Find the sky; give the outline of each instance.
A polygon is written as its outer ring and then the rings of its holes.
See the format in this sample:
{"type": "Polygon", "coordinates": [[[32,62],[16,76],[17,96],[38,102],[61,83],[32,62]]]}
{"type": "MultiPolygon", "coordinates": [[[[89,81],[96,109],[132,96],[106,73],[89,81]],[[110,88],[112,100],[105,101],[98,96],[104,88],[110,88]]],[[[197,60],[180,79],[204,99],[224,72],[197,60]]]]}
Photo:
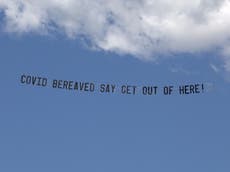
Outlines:
{"type": "Polygon", "coordinates": [[[51,171],[60,172],[92,172],[125,172],[130,171],[137,172],[141,171],[148,172],[205,172],[229,172],[230,168],[229,106],[230,94],[230,65],[229,30],[230,0],[195,0],[190,2],[183,0],[170,1],[162,0],[135,0],[129,1],[113,0],[109,1],[97,0],[93,2],[85,0],[47,1],[0,0],[0,160],[0,171],[9,172],[51,171]],[[63,89],[63,81],[82,83],[92,83],[96,86],[94,91],[63,89]],[[187,94],[180,94],[179,87],[199,84],[198,91],[187,94]],[[143,94],[143,87],[153,87],[157,87],[157,94],[147,95],[143,94]],[[43,87],[38,85],[38,77],[47,79],[47,85],[43,87]],[[101,84],[109,85],[109,92],[101,92],[101,84]],[[24,83],[26,76],[35,79],[34,85],[30,82],[24,83]],[[54,88],[53,81],[60,80],[60,88],[54,88]],[[172,88],[171,94],[166,94],[163,89],[172,88]],[[113,93],[111,85],[116,86],[113,93]],[[135,86],[136,92],[132,94],[135,86]]]}

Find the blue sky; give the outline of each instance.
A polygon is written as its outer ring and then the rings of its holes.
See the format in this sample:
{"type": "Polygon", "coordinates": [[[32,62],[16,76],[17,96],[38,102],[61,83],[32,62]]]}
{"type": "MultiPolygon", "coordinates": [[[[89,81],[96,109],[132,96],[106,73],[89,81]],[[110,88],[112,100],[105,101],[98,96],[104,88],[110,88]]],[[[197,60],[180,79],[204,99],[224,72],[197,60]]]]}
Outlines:
{"type": "MultiPolygon", "coordinates": [[[[226,172],[230,170],[229,107],[230,92],[228,79],[229,75],[227,65],[223,66],[228,61],[225,53],[222,58],[218,49],[223,43],[213,50],[206,50],[196,53],[196,48],[188,46],[193,51],[175,51],[169,47],[164,53],[159,49],[154,49],[155,45],[150,46],[147,54],[138,52],[144,47],[124,47],[123,41],[118,40],[118,44],[111,44],[110,38],[103,44],[97,42],[98,38],[92,40],[91,36],[87,37],[92,45],[88,45],[72,33],[65,33],[58,29],[52,33],[45,34],[38,33],[34,27],[28,32],[20,25],[15,25],[23,30],[19,32],[7,30],[7,12],[1,18],[2,28],[0,35],[0,76],[1,80],[0,99],[1,104],[0,113],[0,170],[6,172],[22,171],[47,172],[53,171],[58,172],[66,171],[71,172],[79,171],[84,172],[97,171],[114,172],[141,171],[148,172],[152,171],[163,172],[202,172],[206,171],[213,172],[219,171],[226,172]],[[57,79],[80,81],[87,81],[97,83],[109,83],[119,85],[156,85],[160,87],[171,85],[177,86],[187,84],[204,83],[205,87],[204,93],[192,95],[180,95],[176,93],[170,96],[159,94],[151,96],[137,95],[108,94],[80,92],[57,89],[49,87],[44,88],[21,84],[20,80],[21,74],[46,77],[50,80],[57,79]],[[157,57],[153,56],[155,51],[157,57]]],[[[4,13],[8,4],[2,0],[0,7],[4,13]]],[[[96,32],[88,31],[89,35],[96,32]]],[[[183,48],[178,44],[177,48],[183,48]]]]}

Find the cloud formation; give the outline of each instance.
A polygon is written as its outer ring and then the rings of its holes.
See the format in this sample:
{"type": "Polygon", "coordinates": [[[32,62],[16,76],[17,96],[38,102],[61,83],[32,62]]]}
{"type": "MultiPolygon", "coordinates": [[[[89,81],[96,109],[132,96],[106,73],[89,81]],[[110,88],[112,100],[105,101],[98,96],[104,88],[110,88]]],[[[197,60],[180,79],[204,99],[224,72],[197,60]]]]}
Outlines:
{"type": "Polygon", "coordinates": [[[52,32],[58,32],[63,33],[72,39],[76,39],[81,36],[83,36],[90,40],[93,47],[99,49],[119,53],[130,54],[140,59],[153,60],[159,56],[174,53],[194,53],[207,52],[216,49],[222,54],[222,58],[225,62],[225,66],[226,70],[230,71],[230,13],[230,0],[176,0],[172,1],[166,0],[96,0],[23,0],[0,0],[0,9],[4,14],[5,30],[8,32],[25,33],[32,32],[42,34],[52,34],[52,32]]]}

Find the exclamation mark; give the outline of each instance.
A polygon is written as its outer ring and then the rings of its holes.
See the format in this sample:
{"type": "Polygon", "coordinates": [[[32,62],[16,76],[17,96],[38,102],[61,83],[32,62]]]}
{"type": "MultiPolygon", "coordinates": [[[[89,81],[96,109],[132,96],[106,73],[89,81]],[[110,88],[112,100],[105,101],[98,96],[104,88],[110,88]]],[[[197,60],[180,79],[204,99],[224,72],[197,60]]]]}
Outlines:
{"type": "Polygon", "coordinates": [[[202,84],[202,91],[204,94],[204,84],[202,84]]]}

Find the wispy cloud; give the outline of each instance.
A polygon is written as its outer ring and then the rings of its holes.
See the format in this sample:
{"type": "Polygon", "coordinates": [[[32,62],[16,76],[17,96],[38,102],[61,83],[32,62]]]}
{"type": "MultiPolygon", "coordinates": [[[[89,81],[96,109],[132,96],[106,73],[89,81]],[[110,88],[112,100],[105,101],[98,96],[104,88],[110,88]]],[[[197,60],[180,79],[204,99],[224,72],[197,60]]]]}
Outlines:
{"type": "Polygon", "coordinates": [[[215,72],[218,73],[220,70],[216,65],[212,64],[210,64],[211,69],[215,72]]]}
{"type": "Polygon", "coordinates": [[[148,60],[153,60],[162,55],[174,53],[194,53],[207,52],[217,48],[222,55],[226,70],[230,72],[230,40],[229,42],[230,34],[230,0],[195,0],[191,1],[185,0],[176,0],[172,1],[164,0],[96,0],[35,0],[0,0],[0,9],[4,14],[4,24],[6,32],[50,34],[54,31],[62,32],[71,39],[78,39],[79,35],[83,35],[89,39],[94,47],[106,51],[110,51],[119,53],[130,54],[138,58],[148,60]]]}

